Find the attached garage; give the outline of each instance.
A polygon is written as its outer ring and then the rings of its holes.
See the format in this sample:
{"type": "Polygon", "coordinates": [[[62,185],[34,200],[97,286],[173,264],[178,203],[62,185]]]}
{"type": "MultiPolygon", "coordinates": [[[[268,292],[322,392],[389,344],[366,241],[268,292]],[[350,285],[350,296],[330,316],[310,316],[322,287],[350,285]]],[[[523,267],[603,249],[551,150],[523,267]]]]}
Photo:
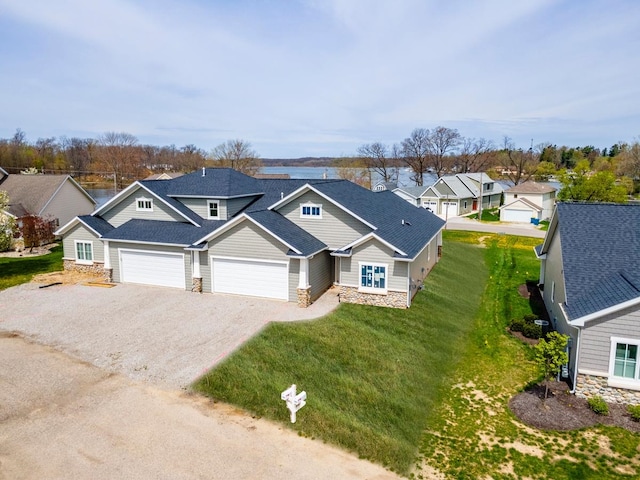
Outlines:
{"type": "Polygon", "coordinates": [[[443,208],[442,210],[442,214],[448,217],[453,217],[458,215],[458,203],[456,202],[443,202],[442,204],[443,208]]]}
{"type": "Polygon", "coordinates": [[[212,276],[212,292],[217,293],[227,293],[276,299],[288,300],[288,262],[283,262],[217,257],[211,256],[212,276]]]}
{"type": "Polygon", "coordinates": [[[120,249],[119,252],[121,282],[170,287],[185,289],[185,265],[184,254],[137,250],[130,250],[120,249]]]}

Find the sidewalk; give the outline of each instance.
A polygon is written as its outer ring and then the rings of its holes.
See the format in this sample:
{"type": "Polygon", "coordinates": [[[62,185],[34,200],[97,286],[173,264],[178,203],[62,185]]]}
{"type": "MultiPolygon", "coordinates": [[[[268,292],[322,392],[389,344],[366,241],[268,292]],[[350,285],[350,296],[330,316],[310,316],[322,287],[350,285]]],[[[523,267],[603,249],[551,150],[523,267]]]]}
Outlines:
{"type": "MultiPolygon", "coordinates": [[[[532,224],[524,224],[496,222],[482,222],[464,217],[448,217],[445,229],[454,230],[474,231],[483,232],[524,236],[540,238],[545,238],[546,232],[541,230],[532,224]]],[[[445,217],[438,215],[443,219],[445,217]]]]}

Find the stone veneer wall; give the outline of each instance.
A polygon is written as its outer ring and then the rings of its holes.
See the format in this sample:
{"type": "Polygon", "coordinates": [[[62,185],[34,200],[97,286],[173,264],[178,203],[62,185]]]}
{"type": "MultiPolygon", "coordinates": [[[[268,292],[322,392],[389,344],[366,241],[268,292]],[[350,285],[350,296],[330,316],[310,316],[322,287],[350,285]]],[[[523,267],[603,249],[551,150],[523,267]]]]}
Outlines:
{"type": "Polygon", "coordinates": [[[601,396],[606,402],[622,404],[640,404],[640,391],[628,390],[609,386],[607,378],[592,375],[578,374],[575,392],[576,396],[583,398],[590,398],[596,396],[601,396]]]}
{"type": "Polygon", "coordinates": [[[65,271],[73,271],[83,273],[87,273],[107,276],[107,272],[105,271],[103,263],[95,263],[86,265],[76,263],[75,260],[63,260],[63,267],[65,271]]]}
{"type": "Polygon", "coordinates": [[[310,306],[312,302],[311,301],[311,287],[307,288],[298,288],[297,291],[298,303],[297,301],[298,306],[302,308],[306,308],[310,306]]]}
{"type": "Polygon", "coordinates": [[[203,287],[202,278],[192,277],[192,287],[191,291],[197,293],[202,293],[203,291],[203,287]]]}
{"type": "Polygon", "coordinates": [[[352,287],[340,286],[339,298],[340,302],[379,306],[406,309],[407,307],[407,294],[402,292],[393,292],[389,291],[386,295],[382,294],[375,294],[360,292],[357,287],[352,287]]]}

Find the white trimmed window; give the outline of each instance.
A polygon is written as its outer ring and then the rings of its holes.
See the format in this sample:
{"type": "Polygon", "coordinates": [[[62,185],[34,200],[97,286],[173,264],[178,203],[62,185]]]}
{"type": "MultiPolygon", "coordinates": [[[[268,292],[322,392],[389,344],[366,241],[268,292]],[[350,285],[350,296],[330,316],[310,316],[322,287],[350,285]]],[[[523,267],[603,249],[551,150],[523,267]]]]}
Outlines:
{"type": "Polygon", "coordinates": [[[219,219],[219,201],[209,200],[207,203],[208,220],[209,219],[219,219]]]}
{"type": "Polygon", "coordinates": [[[307,203],[300,205],[300,218],[322,218],[322,205],[318,204],[307,203]]]}
{"type": "Polygon", "coordinates": [[[153,200],[150,198],[141,197],[136,199],[136,211],[153,211],[153,200]]]}
{"type": "Polygon", "coordinates": [[[92,264],[93,262],[92,242],[88,241],[80,241],[76,240],[75,243],[76,258],[76,262],[80,264],[92,264]]]}
{"type": "Polygon", "coordinates": [[[639,361],[640,339],[629,339],[617,337],[611,337],[611,347],[609,369],[609,383],[619,384],[623,388],[625,383],[632,383],[636,388],[640,388],[640,368],[639,361]]]}
{"type": "Polygon", "coordinates": [[[383,264],[379,264],[359,263],[360,273],[360,285],[359,290],[361,291],[375,293],[387,293],[387,277],[386,275],[387,265],[383,264]]]}

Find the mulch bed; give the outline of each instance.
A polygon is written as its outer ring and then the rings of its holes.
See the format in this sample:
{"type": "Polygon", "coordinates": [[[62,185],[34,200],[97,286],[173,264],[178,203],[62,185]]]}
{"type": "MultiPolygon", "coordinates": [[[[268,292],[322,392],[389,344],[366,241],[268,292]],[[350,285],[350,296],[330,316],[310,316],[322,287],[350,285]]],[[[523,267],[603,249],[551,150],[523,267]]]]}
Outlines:
{"type": "Polygon", "coordinates": [[[618,426],[635,433],[640,433],[640,422],[634,421],[626,411],[626,405],[609,404],[609,416],[595,414],[588,406],[586,399],[580,398],[570,393],[567,384],[562,382],[550,382],[549,396],[545,401],[544,396],[545,389],[544,384],[536,385],[514,396],[509,403],[509,407],[522,422],[533,427],[544,430],[573,430],[593,426],[598,424],[618,426]]]}

